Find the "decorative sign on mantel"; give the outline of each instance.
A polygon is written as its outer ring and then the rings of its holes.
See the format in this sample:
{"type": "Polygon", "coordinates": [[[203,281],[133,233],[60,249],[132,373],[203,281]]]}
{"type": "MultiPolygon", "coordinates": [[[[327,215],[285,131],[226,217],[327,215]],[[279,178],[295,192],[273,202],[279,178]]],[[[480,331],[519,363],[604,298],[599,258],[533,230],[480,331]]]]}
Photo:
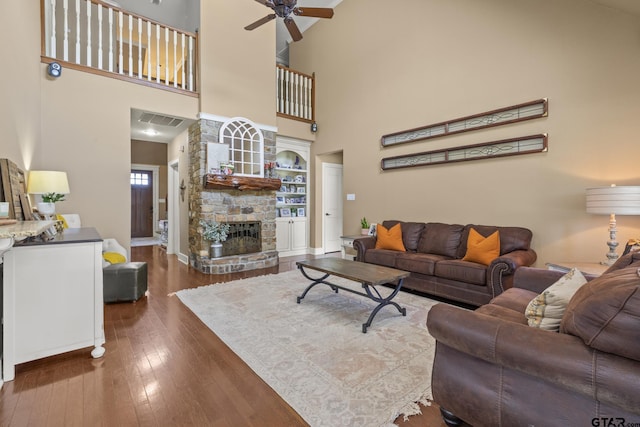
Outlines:
{"type": "Polygon", "coordinates": [[[469,116],[399,132],[382,136],[381,143],[383,147],[387,147],[395,145],[413,142],[450,135],[475,130],[548,116],[548,102],[547,98],[529,102],[469,116]]]}
{"type": "Polygon", "coordinates": [[[546,152],[548,148],[547,143],[547,134],[540,134],[535,135],[465,146],[454,147],[446,149],[425,152],[392,157],[384,158],[381,161],[381,166],[383,170],[388,170],[420,166],[426,166],[439,164],[483,159],[534,153],[546,152]]]}
{"type": "Polygon", "coordinates": [[[206,174],[204,177],[204,189],[225,190],[235,190],[246,191],[255,190],[272,191],[280,189],[281,185],[281,180],[277,178],[265,178],[218,174],[206,174]]]}

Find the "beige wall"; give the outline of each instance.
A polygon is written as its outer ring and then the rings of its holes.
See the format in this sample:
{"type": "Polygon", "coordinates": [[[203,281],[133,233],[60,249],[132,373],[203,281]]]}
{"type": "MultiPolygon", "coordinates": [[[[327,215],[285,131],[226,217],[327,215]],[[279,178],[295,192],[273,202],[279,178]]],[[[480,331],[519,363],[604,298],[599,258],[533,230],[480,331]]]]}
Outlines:
{"type": "MultiPolygon", "coordinates": [[[[197,99],[169,92],[65,68],[61,77],[52,81],[41,78],[41,104],[43,143],[38,152],[33,166],[39,169],[51,168],[67,171],[71,192],[65,201],[57,204],[58,211],[80,213],[84,225],[96,227],[103,237],[114,237],[124,245],[129,247],[130,237],[130,192],[129,179],[131,162],[130,109],[135,108],[188,118],[195,118],[197,113],[197,99]]],[[[42,76],[46,66],[42,64],[42,76]]]]}
{"type": "MultiPolygon", "coordinates": [[[[601,261],[606,251],[608,217],[585,214],[585,188],[612,184],[640,185],[637,161],[640,156],[640,101],[640,19],[584,0],[545,1],[529,0],[460,0],[453,2],[430,0],[408,0],[396,9],[383,0],[351,0],[340,3],[332,20],[321,21],[291,48],[291,68],[314,71],[322,89],[317,92],[317,120],[320,130],[312,147],[313,156],[343,150],[344,174],[344,193],[356,193],[356,201],[345,201],[345,233],[358,233],[360,217],[365,216],[373,222],[392,219],[526,226],[533,230],[539,266],[548,261],[580,260],[601,261]],[[548,96],[551,110],[548,118],[384,149],[380,148],[381,135],[537,99],[548,96]],[[382,157],[418,152],[541,133],[549,133],[548,153],[384,172],[378,167],[382,157]]],[[[619,241],[640,236],[640,218],[618,216],[619,241]]],[[[321,230],[313,225],[314,242],[320,242],[321,230]]],[[[321,193],[314,191],[316,205],[321,202],[321,193]]]]}
{"type": "Polygon", "coordinates": [[[315,137],[316,133],[310,131],[310,124],[305,122],[277,117],[276,121],[278,130],[278,135],[282,136],[286,136],[298,139],[301,139],[312,142],[315,141],[315,137]]]}
{"type": "Polygon", "coordinates": [[[270,22],[252,31],[246,31],[243,27],[268,14],[270,10],[256,2],[217,0],[201,1],[201,30],[199,34],[199,58],[201,66],[200,85],[200,111],[206,113],[227,117],[245,117],[258,124],[275,126],[275,23],[270,22]]]}
{"type": "Polygon", "coordinates": [[[3,2],[0,17],[0,28],[11,37],[11,42],[0,43],[0,57],[4,59],[0,81],[0,158],[9,158],[21,168],[26,170],[30,167],[36,147],[40,142],[40,83],[41,71],[39,54],[40,50],[40,2],[32,1],[3,2]]]}

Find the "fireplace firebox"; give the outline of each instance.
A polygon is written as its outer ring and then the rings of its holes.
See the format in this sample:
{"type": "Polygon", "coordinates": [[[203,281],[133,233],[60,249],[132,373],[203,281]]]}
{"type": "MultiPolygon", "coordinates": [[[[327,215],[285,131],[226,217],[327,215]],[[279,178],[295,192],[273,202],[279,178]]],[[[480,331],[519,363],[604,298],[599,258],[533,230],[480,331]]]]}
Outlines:
{"type": "Polygon", "coordinates": [[[255,222],[228,222],[230,227],[227,239],[223,244],[222,251],[222,256],[228,256],[246,254],[258,252],[262,251],[261,244],[261,223],[257,221],[255,222]]]}

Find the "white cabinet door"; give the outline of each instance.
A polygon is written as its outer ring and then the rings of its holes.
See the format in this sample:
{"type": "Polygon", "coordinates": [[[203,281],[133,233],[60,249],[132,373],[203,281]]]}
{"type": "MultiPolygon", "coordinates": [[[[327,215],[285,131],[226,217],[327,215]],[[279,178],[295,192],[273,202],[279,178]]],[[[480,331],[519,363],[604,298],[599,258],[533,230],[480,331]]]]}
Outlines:
{"type": "Polygon", "coordinates": [[[276,225],[276,250],[279,252],[285,252],[291,250],[291,230],[290,219],[278,219],[276,225]]]}
{"type": "Polygon", "coordinates": [[[307,241],[307,223],[306,218],[293,218],[291,225],[291,249],[294,251],[302,250],[306,250],[307,246],[308,246],[307,241]]]}
{"type": "Polygon", "coordinates": [[[308,245],[308,222],[306,217],[299,217],[297,218],[278,218],[276,226],[276,248],[281,256],[285,256],[298,255],[306,253],[308,245]]]}

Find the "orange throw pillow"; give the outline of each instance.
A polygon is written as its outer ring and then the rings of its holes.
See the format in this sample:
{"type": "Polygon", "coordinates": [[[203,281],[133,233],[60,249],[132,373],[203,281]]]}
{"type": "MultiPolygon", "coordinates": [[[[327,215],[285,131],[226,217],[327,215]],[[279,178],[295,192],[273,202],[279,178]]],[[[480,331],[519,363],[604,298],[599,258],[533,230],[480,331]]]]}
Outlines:
{"type": "Polygon", "coordinates": [[[499,232],[497,231],[485,238],[479,233],[475,229],[471,228],[469,234],[467,244],[467,250],[465,256],[463,257],[463,261],[469,261],[478,263],[488,265],[500,255],[500,241],[499,232]]]}
{"type": "Polygon", "coordinates": [[[378,223],[377,228],[377,237],[375,249],[386,249],[398,251],[406,251],[402,239],[402,233],[401,224],[399,223],[389,229],[388,229],[378,223]]]}

